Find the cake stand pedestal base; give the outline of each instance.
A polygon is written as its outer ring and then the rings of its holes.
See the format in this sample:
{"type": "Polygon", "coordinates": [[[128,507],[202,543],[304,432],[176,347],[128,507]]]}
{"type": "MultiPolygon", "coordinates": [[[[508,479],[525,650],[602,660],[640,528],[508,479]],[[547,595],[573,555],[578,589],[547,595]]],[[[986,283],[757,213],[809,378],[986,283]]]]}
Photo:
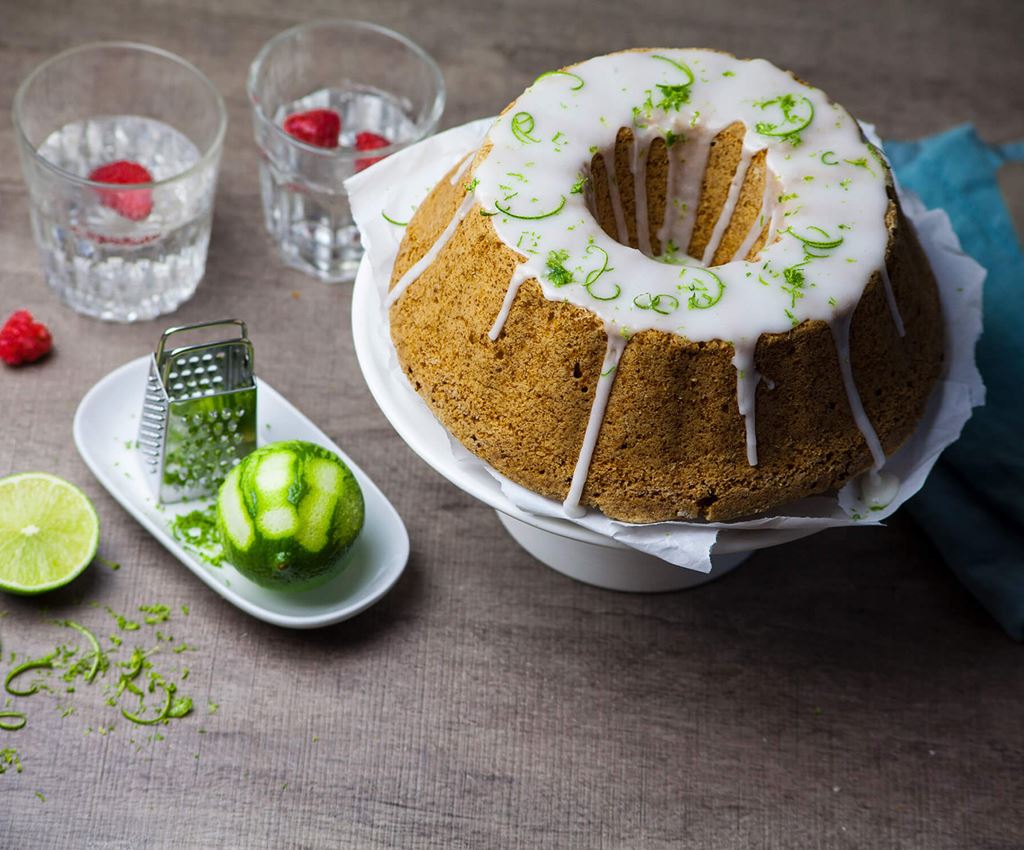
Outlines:
{"type": "Polygon", "coordinates": [[[712,570],[707,574],[679,567],[606,538],[591,534],[595,542],[568,537],[542,529],[496,510],[499,520],[515,541],[534,557],[549,567],[576,580],[610,590],[644,593],[674,591],[692,588],[714,580],[736,568],[753,553],[748,551],[712,556],[712,570]]]}

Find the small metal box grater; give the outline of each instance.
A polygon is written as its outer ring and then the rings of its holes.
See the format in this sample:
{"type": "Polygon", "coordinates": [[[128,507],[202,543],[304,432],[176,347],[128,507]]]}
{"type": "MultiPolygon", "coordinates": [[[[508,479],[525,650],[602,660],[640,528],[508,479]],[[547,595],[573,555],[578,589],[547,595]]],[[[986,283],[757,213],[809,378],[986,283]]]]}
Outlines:
{"type": "Polygon", "coordinates": [[[214,496],[225,476],[241,459],[256,448],[257,414],[257,393],[253,370],[253,347],[244,322],[237,320],[221,320],[166,329],[151,360],[138,433],[138,445],[146,475],[160,503],[170,503],[214,496]],[[170,348],[171,338],[190,330],[233,327],[238,336],[217,341],[170,348]]]}

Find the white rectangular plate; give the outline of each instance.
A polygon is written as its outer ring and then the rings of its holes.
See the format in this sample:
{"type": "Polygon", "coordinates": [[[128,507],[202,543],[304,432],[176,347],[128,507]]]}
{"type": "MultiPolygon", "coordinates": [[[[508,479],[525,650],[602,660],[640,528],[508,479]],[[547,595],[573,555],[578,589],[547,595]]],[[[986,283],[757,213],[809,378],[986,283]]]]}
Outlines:
{"type": "Polygon", "coordinates": [[[202,581],[228,601],[254,617],[282,627],[302,629],[325,626],[353,617],[375,603],[389,591],[405,568],[409,553],[409,538],[403,522],[391,503],[361,468],[285,398],[258,378],[258,443],[282,440],[307,440],[334,451],[349,466],[363,491],[366,513],[365,525],[347,557],[347,564],[339,576],[319,588],[298,593],[269,590],[252,583],[227,562],[219,567],[210,566],[172,536],[169,525],[176,516],[210,504],[193,502],[160,507],[145,480],[135,442],[150,357],[142,357],[120,367],[99,381],[83,398],[74,417],[74,439],[81,457],[103,486],[151,534],[202,581]]]}

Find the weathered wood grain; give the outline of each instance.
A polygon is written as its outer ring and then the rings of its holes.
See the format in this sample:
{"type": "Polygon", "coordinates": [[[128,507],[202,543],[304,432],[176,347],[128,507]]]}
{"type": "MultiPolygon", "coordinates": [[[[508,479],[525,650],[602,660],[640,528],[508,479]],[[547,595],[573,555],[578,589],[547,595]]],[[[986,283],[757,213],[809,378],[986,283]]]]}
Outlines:
{"type": "Polygon", "coordinates": [[[0,775],[0,847],[7,848],[611,848],[1021,848],[1024,844],[1024,658],[948,574],[936,553],[906,517],[884,530],[831,531],[757,556],[731,577],[695,592],[647,597],[617,595],[575,584],[535,563],[506,536],[492,513],[446,483],[408,451],[375,408],[356,366],[349,328],[349,289],[324,287],[278,265],[263,234],[244,80],[248,62],[266,38],[297,21],[336,13],[368,18],[410,33],[438,58],[450,87],[445,126],[495,112],[543,69],[617,48],[640,45],[704,45],[770,58],[823,88],[889,137],[908,138],[971,120],[992,141],[1024,136],[1024,5],[973,0],[719,2],[652,0],[643,4],[528,0],[512,3],[290,0],[84,0],[76,3],[0,0],[0,102],[9,103],[18,81],[34,64],[64,47],[98,38],[128,38],[163,46],[195,61],[225,94],[231,118],[206,281],[176,320],[238,314],[250,320],[260,371],[370,471],[410,526],[414,554],[404,578],[384,601],[354,621],[313,633],[290,633],[256,622],[209,592],[147,536],[94,482],[71,446],[71,416],[83,391],[115,366],[151,349],[162,324],[110,327],[69,313],[45,288],[34,249],[9,115],[0,110],[0,313],[25,306],[50,322],[58,353],[39,368],[0,371],[0,473],[44,468],[80,483],[94,500],[103,520],[102,554],[125,565],[116,573],[97,565],[66,590],[39,600],[0,598],[2,653],[42,651],[52,645],[54,615],[104,624],[103,604],[125,611],[148,602],[191,605],[190,617],[174,616],[174,632],[200,648],[188,657],[198,714],[137,751],[125,722],[105,736],[84,729],[108,721],[98,694],[80,694],[78,713],[64,719],[44,700],[22,733],[0,733],[0,747],[17,746],[25,771],[0,775]],[[216,715],[204,715],[207,698],[221,704],[216,715]]]}

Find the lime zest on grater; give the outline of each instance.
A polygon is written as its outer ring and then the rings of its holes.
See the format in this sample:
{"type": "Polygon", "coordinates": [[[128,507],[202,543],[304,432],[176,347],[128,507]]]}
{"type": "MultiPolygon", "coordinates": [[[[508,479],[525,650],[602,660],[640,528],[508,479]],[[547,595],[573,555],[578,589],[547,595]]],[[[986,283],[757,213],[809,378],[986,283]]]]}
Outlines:
{"type": "Polygon", "coordinates": [[[232,318],[166,329],[151,360],[140,420],[138,443],[147,480],[160,503],[171,503],[214,496],[227,473],[244,457],[256,448],[257,414],[257,392],[253,369],[253,347],[243,321],[232,318]],[[238,334],[231,338],[170,348],[170,338],[185,332],[232,326],[238,334]]]}

